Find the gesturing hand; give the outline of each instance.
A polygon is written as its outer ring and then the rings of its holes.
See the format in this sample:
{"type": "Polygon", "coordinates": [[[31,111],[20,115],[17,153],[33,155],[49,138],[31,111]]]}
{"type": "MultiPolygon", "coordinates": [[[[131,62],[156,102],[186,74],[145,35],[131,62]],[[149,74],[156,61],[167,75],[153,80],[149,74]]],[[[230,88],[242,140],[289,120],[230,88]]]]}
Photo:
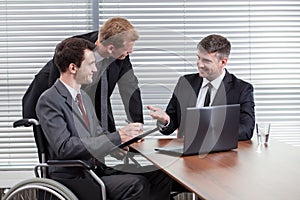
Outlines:
{"type": "Polygon", "coordinates": [[[150,113],[150,115],[153,119],[157,119],[158,120],[164,124],[165,124],[169,123],[170,119],[169,115],[164,111],[162,109],[151,106],[147,106],[147,110],[148,109],[154,112],[150,113]]]}

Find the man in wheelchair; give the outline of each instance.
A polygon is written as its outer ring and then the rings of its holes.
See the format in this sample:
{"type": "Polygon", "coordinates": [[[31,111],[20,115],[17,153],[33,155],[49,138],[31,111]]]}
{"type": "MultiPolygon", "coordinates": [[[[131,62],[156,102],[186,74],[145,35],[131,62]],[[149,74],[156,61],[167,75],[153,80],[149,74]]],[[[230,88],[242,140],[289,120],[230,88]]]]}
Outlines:
{"type": "MultiPolygon", "coordinates": [[[[144,173],[132,173],[108,170],[103,161],[105,156],[117,145],[134,137],[142,132],[142,123],[131,123],[121,128],[117,131],[110,133],[102,129],[97,118],[92,101],[85,91],[81,89],[81,85],[92,83],[93,79],[93,74],[97,72],[93,51],[96,45],[86,40],[78,38],[69,38],[64,40],[56,46],[54,63],[58,66],[60,73],[60,78],[55,82],[53,86],[44,92],[40,97],[37,104],[36,109],[37,116],[46,140],[47,155],[48,159],[56,159],[60,160],[69,159],[78,159],[86,161],[93,165],[98,176],[100,176],[106,187],[106,192],[109,199],[166,199],[170,199],[171,183],[171,179],[159,170],[142,170],[144,173]]],[[[48,174],[50,178],[57,179],[63,178],[70,179],[92,179],[88,175],[84,173],[78,168],[56,167],[54,168],[49,168],[48,174]]],[[[118,49],[111,47],[111,54],[123,53],[118,49]]]]}

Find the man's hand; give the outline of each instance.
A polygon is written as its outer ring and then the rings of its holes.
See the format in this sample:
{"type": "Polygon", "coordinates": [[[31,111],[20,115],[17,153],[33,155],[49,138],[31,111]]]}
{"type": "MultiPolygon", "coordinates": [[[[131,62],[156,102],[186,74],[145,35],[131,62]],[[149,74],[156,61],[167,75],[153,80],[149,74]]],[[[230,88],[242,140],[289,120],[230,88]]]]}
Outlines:
{"type": "Polygon", "coordinates": [[[162,109],[151,106],[147,106],[147,108],[152,111],[154,112],[150,113],[150,115],[153,119],[157,119],[159,121],[163,124],[164,124],[164,125],[169,123],[170,122],[170,118],[168,114],[164,111],[162,109]]]}
{"type": "Polygon", "coordinates": [[[127,141],[135,137],[136,136],[140,135],[142,132],[143,124],[141,123],[131,123],[119,129],[119,132],[121,140],[122,143],[127,141]]]}

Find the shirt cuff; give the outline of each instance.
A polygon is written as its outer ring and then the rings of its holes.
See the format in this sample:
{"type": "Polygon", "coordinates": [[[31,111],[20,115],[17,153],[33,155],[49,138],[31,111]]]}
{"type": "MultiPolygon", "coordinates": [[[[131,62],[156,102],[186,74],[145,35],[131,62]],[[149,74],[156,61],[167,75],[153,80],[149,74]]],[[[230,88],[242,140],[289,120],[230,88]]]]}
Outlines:
{"type": "Polygon", "coordinates": [[[158,120],[157,122],[157,126],[161,132],[162,131],[164,130],[169,126],[170,122],[169,122],[166,124],[165,124],[162,122],[158,120]]]}

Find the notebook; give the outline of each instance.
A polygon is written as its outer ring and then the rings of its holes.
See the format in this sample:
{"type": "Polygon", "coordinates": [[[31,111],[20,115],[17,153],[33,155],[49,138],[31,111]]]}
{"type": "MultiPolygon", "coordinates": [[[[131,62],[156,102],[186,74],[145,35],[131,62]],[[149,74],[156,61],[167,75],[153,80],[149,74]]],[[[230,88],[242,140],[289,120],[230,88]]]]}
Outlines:
{"type": "Polygon", "coordinates": [[[184,120],[184,139],[183,146],[170,147],[164,146],[166,147],[157,148],[154,150],[164,153],[179,156],[183,156],[201,154],[209,153],[213,152],[226,151],[237,148],[238,144],[238,135],[239,123],[240,105],[238,104],[231,105],[225,105],[206,107],[197,108],[195,107],[186,109],[186,114],[184,120]]]}

